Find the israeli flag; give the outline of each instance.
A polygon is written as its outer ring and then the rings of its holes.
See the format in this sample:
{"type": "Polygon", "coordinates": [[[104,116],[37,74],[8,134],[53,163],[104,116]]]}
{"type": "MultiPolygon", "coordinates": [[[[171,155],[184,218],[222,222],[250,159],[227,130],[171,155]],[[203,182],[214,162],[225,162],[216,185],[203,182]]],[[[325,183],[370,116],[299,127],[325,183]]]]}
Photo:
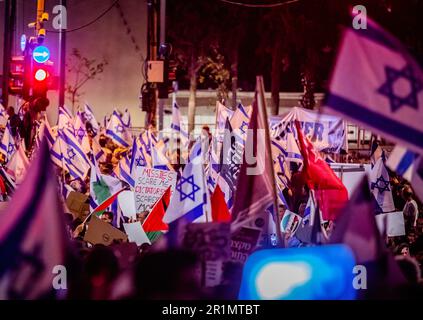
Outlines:
{"type": "Polygon", "coordinates": [[[90,123],[95,133],[98,133],[100,128],[98,123],[90,106],[86,103],[85,102],[84,109],[84,114],[83,114],[85,121],[90,123]]]}
{"type": "Polygon", "coordinates": [[[7,113],[3,105],[0,102],[0,126],[4,126],[7,124],[8,116],[7,118],[7,113]]]}
{"type": "Polygon", "coordinates": [[[85,179],[86,176],[90,167],[90,162],[87,157],[77,139],[67,130],[59,130],[58,134],[58,138],[50,151],[51,151],[51,156],[54,163],[65,170],[68,171],[73,178],[78,178],[85,179]]]}
{"type": "Polygon", "coordinates": [[[326,110],[335,114],[345,117],[354,122],[370,129],[393,141],[397,141],[413,151],[423,155],[423,72],[418,63],[414,60],[401,43],[373,22],[368,19],[366,29],[355,30],[351,28],[345,31],[334,70],[331,77],[329,92],[326,96],[326,110]]]}
{"type": "Polygon", "coordinates": [[[180,148],[185,151],[188,147],[189,141],[189,136],[188,131],[185,127],[182,122],[182,118],[179,106],[178,105],[175,98],[173,98],[172,109],[172,117],[171,128],[176,137],[180,139],[180,144],[181,144],[180,148]]]}
{"type": "Polygon", "coordinates": [[[41,118],[41,122],[38,128],[36,139],[37,146],[40,146],[43,139],[45,137],[47,141],[49,148],[50,149],[53,145],[55,141],[56,137],[56,134],[54,134],[48,121],[47,117],[41,118]]]}
{"type": "Polygon", "coordinates": [[[384,212],[391,212],[395,210],[392,194],[392,189],[390,183],[389,174],[385,166],[384,160],[384,156],[381,156],[376,162],[374,166],[371,170],[369,174],[369,187],[377,202],[383,213],[384,212]]]}
{"type": "Polygon", "coordinates": [[[66,106],[61,106],[59,107],[58,124],[58,129],[61,130],[67,129],[72,132],[73,135],[74,133],[74,120],[72,115],[66,106]]]}
{"type": "Polygon", "coordinates": [[[128,183],[132,188],[135,187],[135,180],[131,177],[130,162],[127,157],[122,157],[124,158],[121,158],[118,164],[119,172],[119,178],[124,181],[128,183]]]}
{"type": "Polygon", "coordinates": [[[88,135],[82,113],[78,111],[75,119],[74,128],[75,136],[77,140],[81,146],[83,151],[87,154],[91,151],[91,149],[88,135]]]}
{"type": "Polygon", "coordinates": [[[8,162],[11,158],[14,153],[15,153],[17,145],[11,131],[10,125],[11,124],[7,123],[2,139],[0,143],[0,153],[2,153],[3,154],[5,158],[5,162],[8,162]]]}
{"type": "Polygon", "coordinates": [[[96,161],[106,161],[106,155],[102,148],[101,147],[99,141],[97,140],[97,136],[92,139],[92,143],[91,150],[92,154],[96,161]]]}
{"type": "MultiPolygon", "coordinates": [[[[175,190],[170,201],[168,208],[163,219],[164,223],[170,223],[176,220],[181,219],[187,222],[203,222],[212,221],[211,214],[210,197],[208,191],[202,162],[200,155],[187,164],[186,165],[180,178],[176,185],[175,190]]],[[[201,140],[196,143],[201,145],[201,140]]]]}
{"type": "Polygon", "coordinates": [[[412,185],[415,192],[420,199],[423,199],[423,157],[415,153],[408,150],[400,145],[396,145],[394,149],[390,155],[386,163],[387,166],[405,179],[409,181],[412,185]]]}
{"type": "Polygon", "coordinates": [[[123,122],[117,110],[114,110],[106,129],[106,135],[110,137],[113,141],[122,146],[126,148],[130,146],[131,140],[131,135],[127,128],[123,122]]]}
{"type": "Polygon", "coordinates": [[[135,172],[137,167],[151,167],[151,158],[148,154],[145,149],[145,145],[141,142],[140,138],[134,138],[132,146],[132,153],[130,167],[130,172],[133,173],[135,172]]]}
{"type": "Polygon", "coordinates": [[[122,116],[122,121],[125,126],[129,129],[132,127],[131,120],[131,116],[128,110],[129,109],[125,109],[125,111],[122,116]]]}

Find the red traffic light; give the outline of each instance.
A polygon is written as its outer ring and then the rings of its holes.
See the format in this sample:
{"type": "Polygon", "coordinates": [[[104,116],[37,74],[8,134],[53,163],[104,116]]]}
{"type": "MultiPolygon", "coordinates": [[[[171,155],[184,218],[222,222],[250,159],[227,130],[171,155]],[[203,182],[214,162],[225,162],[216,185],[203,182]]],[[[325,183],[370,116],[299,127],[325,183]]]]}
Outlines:
{"type": "Polygon", "coordinates": [[[36,70],[35,75],[36,76],[34,76],[36,80],[41,82],[42,81],[46,80],[46,79],[48,75],[46,71],[46,70],[39,68],[41,69],[36,70]]]}

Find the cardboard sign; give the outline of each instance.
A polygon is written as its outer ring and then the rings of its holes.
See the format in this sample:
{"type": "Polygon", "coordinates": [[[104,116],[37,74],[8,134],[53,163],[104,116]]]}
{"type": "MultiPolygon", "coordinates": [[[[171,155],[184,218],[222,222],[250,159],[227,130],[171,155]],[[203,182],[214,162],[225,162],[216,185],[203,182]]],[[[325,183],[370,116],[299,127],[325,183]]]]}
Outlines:
{"type": "Polygon", "coordinates": [[[126,243],[128,237],[126,234],[115,228],[107,222],[103,221],[93,214],[90,221],[87,226],[87,231],[84,237],[84,241],[86,241],[92,244],[102,244],[107,246],[111,244],[115,240],[121,240],[126,243]]]}
{"type": "Polygon", "coordinates": [[[246,227],[242,227],[241,229],[233,234],[231,238],[231,260],[240,262],[244,264],[248,257],[256,247],[261,231],[260,229],[250,228],[246,227]]]}
{"type": "Polygon", "coordinates": [[[381,234],[385,234],[390,237],[398,236],[402,236],[406,234],[405,231],[405,226],[403,213],[402,211],[394,212],[376,215],[376,221],[381,234]],[[386,227],[386,233],[385,230],[385,225],[386,227]]]}
{"type": "Polygon", "coordinates": [[[281,232],[285,233],[287,232],[291,232],[289,233],[294,234],[297,230],[302,220],[301,216],[292,212],[288,210],[286,210],[281,221],[280,226],[281,232]]]}
{"type": "Polygon", "coordinates": [[[66,200],[66,204],[68,208],[74,217],[75,218],[79,218],[83,220],[84,220],[87,215],[88,215],[90,210],[89,206],[89,202],[87,204],[88,196],[79,192],[71,191],[66,200]]]}
{"type": "Polygon", "coordinates": [[[137,246],[141,246],[144,243],[152,244],[151,243],[142,227],[141,223],[138,220],[137,222],[131,223],[125,223],[123,224],[125,231],[128,236],[130,242],[133,242],[137,244],[137,246]]]}
{"type": "Polygon", "coordinates": [[[146,211],[150,211],[152,206],[164,193],[170,185],[173,193],[176,183],[177,173],[173,171],[169,171],[143,167],[137,167],[134,192],[136,208],[137,214],[146,211]]]}
{"type": "Polygon", "coordinates": [[[135,196],[133,191],[123,191],[118,195],[118,199],[119,207],[121,208],[123,215],[129,218],[136,218],[136,211],[135,200],[134,198],[135,196]]]}
{"type": "Polygon", "coordinates": [[[198,254],[202,262],[202,282],[204,287],[211,287],[219,285],[221,281],[223,269],[223,264],[230,259],[230,225],[226,223],[192,223],[186,225],[182,240],[182,248],[193,251],[198,254]]]}

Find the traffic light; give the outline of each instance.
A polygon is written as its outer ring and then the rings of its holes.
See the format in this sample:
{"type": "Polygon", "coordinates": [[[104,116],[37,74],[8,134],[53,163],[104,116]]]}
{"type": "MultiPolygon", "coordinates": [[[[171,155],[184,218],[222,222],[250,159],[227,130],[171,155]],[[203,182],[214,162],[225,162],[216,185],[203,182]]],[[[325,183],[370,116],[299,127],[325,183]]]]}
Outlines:
{"type": "Polygon", "coordinates": [[[26,75],[27,71],[30,70],[30,63],[27,56],[14,56],[11,58],[11,62],[9,78],[9,94],[23,97],[26,101],[29,97],[29,92],[30,86],[28,77],[26,75]]]}
{"type": "Polygon", "coordinates": [[[49,66],[45,64],[41,64],[35,63],[33,64],[32,77],[32,93],[31,97],[35,99],[40,97],[45,98],[47,97],[47,91],[49,90],[49,86],[50,76],[51,71],[49,66]]]}

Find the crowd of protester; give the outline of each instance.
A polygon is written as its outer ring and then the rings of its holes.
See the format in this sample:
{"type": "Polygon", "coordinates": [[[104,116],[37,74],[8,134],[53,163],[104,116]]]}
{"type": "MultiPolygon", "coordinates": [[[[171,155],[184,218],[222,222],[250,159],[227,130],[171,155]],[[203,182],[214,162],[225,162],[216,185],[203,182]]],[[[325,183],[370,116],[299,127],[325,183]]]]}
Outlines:
{"type": "MultiPolygon", "coordinates": [[[[217,287],[209,288],[202,288],[200,278],[199,257],[193,253],[180,249],[162,251],[147,243],[138,247],[133,243],[124,243],[116,241],[109,246],[88,244],[84,239],[88,221],[84,221],[84,217],[76,217],[67,210],[65,214],[71,247],[69,253],[68,283],[69,285],[67,297],[73,299],[236,299],[242,275],[242,265],[234,262],[227,262],[224,266],[221,284],[217,287]]],[[[421,285],[421,276],[423,265],[423,220],[420,214],[423,205],[415,196],[409,183],[390,171],[392,192],[396,210],[404,212],[406,235],[399,237],[390,237],[386,239],[387,246],[395,256],[403,273],[410,282],[421,285]]],[[[290,185],[283,191],[290,210],[303,217],[309,195],[304,177],[295,163],[291,167],[292,174],[290,185]]],[[[118,146],[104,134],[100,136],[99,142],[106,156],[105,160],[98,163],[101,173],[111,175],[119,160],[130,150],[118,146]]],[[[79,179],[73,180],[67,175],[59,170],[57,173],[59,177],[65,176],[65,182],[78,192],[89,195],[90,191],[89,174],[85,182],[79,179]]],[[[285,247],[309,246],[314,244],[304,242],[287,233],[283,235],[285,247]]],[[[10,125],[17,131],[20,125],[15,114],[10,109],[9,116],[10,125]]],[[[100,217],[103,221],[112,224],[114,213],[105,210],[100,217]]],[[[126,218],[126,222],[144,221],[149,212],[139,212],[134,220],[126,218]]],[[[323,226],[328,236],[334,225],[332,221],[326,221],[323,226]]],[[[91,138],[93,132],[88,123],[87,130],[91,138]]],[[[180,164],[175,164],[177,172],[180,164]]]]}

